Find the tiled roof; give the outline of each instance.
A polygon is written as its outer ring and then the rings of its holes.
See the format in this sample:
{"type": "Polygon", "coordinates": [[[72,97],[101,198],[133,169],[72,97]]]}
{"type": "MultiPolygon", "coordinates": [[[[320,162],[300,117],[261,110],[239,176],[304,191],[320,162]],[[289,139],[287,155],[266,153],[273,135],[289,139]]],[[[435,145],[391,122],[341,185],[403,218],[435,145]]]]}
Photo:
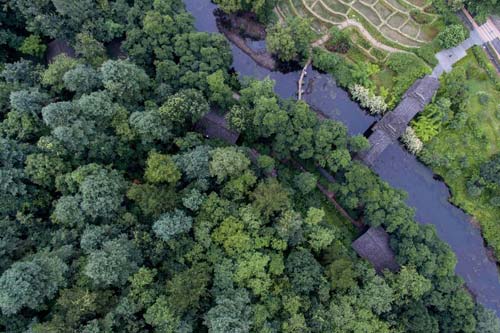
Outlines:
{"type": "Polygon", "coordinates": [[[381,227],[371,227],[368,231],[352,243],[352,248],[363,258],[369,261],[374,267],[379,274],[382,270],[387,269],[393,272],[398,270],[399,266],[396,261],[395,256],[389,244],[389,236],[385,230],[381,227]]]}
{"type": "Polygon", "coordinates": [[[49,63],[53,61],[55,57],[56,57],[61,54],[65,54],[69,57],[73,57],[72,58],[76,57],[76,54],[74,49],[69,45],[67,41],[56,39],[49,43],[47,49],[46,55],[46,59],[47,63],[49,63]]]}
{"type": "Polygon", "coordinates": [[[195,124],[195,129],[199,132],[210,138],[217,138],[227,142],[227,143],[234,144],[236,143],[239,137],[239,133],[230,129],[226,120],[224,116],[218,114],[214,111],[210,111],[210,112],[203,116],[203,118],[195,124]]]}

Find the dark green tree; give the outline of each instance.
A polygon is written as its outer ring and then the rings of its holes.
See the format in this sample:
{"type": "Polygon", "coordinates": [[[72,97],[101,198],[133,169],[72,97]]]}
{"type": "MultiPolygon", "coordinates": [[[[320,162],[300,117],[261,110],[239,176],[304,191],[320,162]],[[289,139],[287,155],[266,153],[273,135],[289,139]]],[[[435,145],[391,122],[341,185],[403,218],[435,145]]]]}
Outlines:
{"type": "Polygon", "coordinates": [[[68,270],[68,266],[59,258],[51,254],[46,253],[42,253],[33,258],[25,261],[19,261],[15,263],[8,269],[4,271],[0,278],[0,308],[5,315],[10,315],[18,313],[22,308],[27,307],[32,309],[36,309],[45,302],[52,299],[56,295],[57,291],[67,283],[65,275],[68,270]]]}
{"type": "Polygon", "coordinates": [[[141,259],[139,255],[131,242],[124,238],[117,238],[119,239],[109,240],[103,243],[100,249],[90,252],[83,272],[91,279],[96,286],[103,288],[111,286],[121,286],[128,280],[129,276],[138,270],[141,259]]]}
{"type": "Polygon", "coordinates": [[[153,228],[156,235],[163,240],[168,241],[176,236],[181,234],[186,233],[192,228],[193,221],[192,217],[188,216],[184,211],[180,210],[176,210],[172,213],[168,213],[161,215],[159,219],[154,223],[153,228]]]}

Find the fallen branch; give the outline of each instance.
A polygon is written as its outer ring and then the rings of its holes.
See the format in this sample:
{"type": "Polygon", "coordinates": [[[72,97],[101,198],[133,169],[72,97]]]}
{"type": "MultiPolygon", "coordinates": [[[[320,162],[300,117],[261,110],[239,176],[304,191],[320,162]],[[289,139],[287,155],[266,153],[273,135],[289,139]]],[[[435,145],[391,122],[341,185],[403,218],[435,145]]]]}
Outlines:
{"type": "Polygon", "coordinates": [[[312,60],[311,56],[306,63],[301,73],[298,83],[298,100],[300,100],[302,99],[303,89],[303,83],[304,79],[307,74],[307,69],[310,65],[312,61],[312,60]]]}

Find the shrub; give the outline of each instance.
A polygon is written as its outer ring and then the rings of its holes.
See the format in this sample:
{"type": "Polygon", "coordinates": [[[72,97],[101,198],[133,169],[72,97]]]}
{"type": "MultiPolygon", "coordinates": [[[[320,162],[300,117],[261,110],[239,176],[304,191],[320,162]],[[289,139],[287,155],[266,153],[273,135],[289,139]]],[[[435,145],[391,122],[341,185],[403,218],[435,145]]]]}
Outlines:
{"type": "Polygon", "coordinates": [[[438,36],[438,40],[441,47],[448,49],[456,46],[463,42],[467,37],[467,32],[464,27],[458,24],[454,24],[446,27],[438,36]]]}
{"type": "Polygon", "coordinates": [[[264,171],[264,172],[269,173],[273,171],[275,167],[275,161],[272,157],[265,155],[260,155],[257,159],[257,163],[258,167],[264,171]]]}
{"type": "Polygon", "coordinates": [[[153,224],[153,231],[161,240],[168,241],[173,238],[180,234],[187,233],[191,229],[193,222],[193,218],[189,216],[182,210],[176,209],[174,212],[162,214],[159,219],[153,224]]]}
{"type": "Polygon", "coordinates": [[[431,72],[430,68],[424,61],[413,54],[405,53],[393,53],[387,58],[386,65],[397,74],[394,78],[394,93],[396,96],[400,96],[413,84],[415,80],[431,72]]]}
{"type": "Polygon", "coordinates": [[[298,17],[296,17],[287,20],[286,25],[279,23],[269,28],[266,40],[268,49],[271,53],[276,54],[281,61],[301,60],[307,58],[309,55],[310,44],[314,38],[314,34],[310,27],[310,22],[306,19],[298,17]]]}
{"type": "Polygon", "coordinates": [[[469,64],[471,65],[467,66],[466,71],[467,79],[473,79],[481,81],[484,81],[488,79],[488,75],[479,66],[475,64],[469,64]]]}
{"type": "Polygon", "coordinates": [[[330,51],[342,53],[347,53],[351,47],[351,42],[349,36],[342,30],[341,30],[335,26],[330,29],[330,39],[327,44],[327,47],[330,51]]]}
{"type": "Polygon", "coordinates": [[[478,46],[473,46],[472,51],[480,67],[485,71],[487,75],[492,81],[495,85],[496,90],[500,91],[500,79],[498,76],[494,66],[492,65],[483,49],[482,48],[478,46]]]}
{"type": "Polygon", "coordinates": [[[382,61],[386,58],[387,54],[385,52],[375,48],[373,48],[370,52],[372,55],[380,61],[382,61]]]}
{"type": "Polygon", "coordinates": [[[46,49],[46,45],[44,45],[39,35],[31,35],[25,39],[19,49],[22,53],[29,55],[40,57],[44,54],[46,49]]]}
{"type": "Polygon", "coordinates": [[[401,139],[408,151],[414,155],[416,155],[422,151],[423,147],[423,143],[417,136],[415,132],[412,127],[407,127],[401,139]]]}
{"type": "Polygon", "coordinates": [[[490,204],[491,205],[495,207],[500,207],[500,196],[495,196],[497,197],[492,197],[489,202],[490,204]]]}
{"type": "Polygon", "coordinates": [[[466,186],[467,190],[467,194],[471,197],[479,197],[482,193],[482,191],[481,187],[478,186],[475,181],[471,180],[467,182],[466,186]]]}
{"type": "Polygon", "coordinates": [[[425,114],[421,114],[416,121],[413,121],[412,126],[417,136],[424,142],[429,142],[433,137],[439,133],[440,126],[433,117],[425,114]]]}
{"type": "Polygon", "coordinates": [[[354,79],[352,75],[352,65],[347,62],[344,58],[335,54],[319,48],[315,48],[313,51],[313,65],[320,70],[332,74],[335,78],[338,85],[345,88],[349,86],[354,83],[354,79]]]}
{"type": "Polygon", "coordinates": [[[370,90],[358,84],[356,84],[351,87],[350,91],[352,95],[353,99],[359,102],[362,107],[367,109],[373,114],[382,114],[387,111],[387,105],[384,100],[383,97],[374,95],[370,90]]]}
{"type": "Polygon", "coordinates": [[[422,24],[427,24],[431,22],[431,17],[425,14],[421,11],[417,9],[413,9],[410,11],[410,15],[417,23],[422,24]]]}
{"type": "Polygon", "coordinates": [[[313,51],[313,66],[324,72],[331,72],[335,70],[335,68],[339,63],[341,61],[339,56],[332,53],[326,51],[320,48],[315,48],[313,51]]]}
{"type": "Polygon", "coordinates": [[[306,195],[308,194],[316,188],[316,185],[318,180],[316,176],[308,172],[304,172],[304,173],[297,174],[294,178],[294,183],[295,187],[299,190],[302,195],[306,195]]]}
{"type": "Polygon", "coordinates": [[[487,105],[490,99],[490,95],[487,93],[483,91],[481,91],[477,93],[479,103],[482,105],[487,105]]]}
{"type": "Polygon", "coordinates": [[[415,53],[427,63],[431,66],[434,67],[438,64],[438,61],[435,55],[439,47],[436,42],[434,42],[425,45],[415,50],[415,53]]]}

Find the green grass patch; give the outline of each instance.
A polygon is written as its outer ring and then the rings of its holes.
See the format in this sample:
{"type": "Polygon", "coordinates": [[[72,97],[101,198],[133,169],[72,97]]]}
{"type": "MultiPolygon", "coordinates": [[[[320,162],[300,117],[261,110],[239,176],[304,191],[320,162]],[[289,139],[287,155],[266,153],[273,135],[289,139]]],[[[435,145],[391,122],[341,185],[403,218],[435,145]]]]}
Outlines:
{"type": "Polygon", "coordinates": [[[372,78],[375,83],[375,85],[378,89],[377,94],[380,94],[380,87],[383,87],[388,90],[391,91],[393,90],[395,73],[391,70],[387,68],[385,68],[373,76],[372,78]]]}
{"type": "Polygon", "coordinates": [[[377,59],[378,62],[383,63],[388,55],[387,52],[380,50],[376,48],[372,48],[370,51],[370,54],[377,59]]]}

